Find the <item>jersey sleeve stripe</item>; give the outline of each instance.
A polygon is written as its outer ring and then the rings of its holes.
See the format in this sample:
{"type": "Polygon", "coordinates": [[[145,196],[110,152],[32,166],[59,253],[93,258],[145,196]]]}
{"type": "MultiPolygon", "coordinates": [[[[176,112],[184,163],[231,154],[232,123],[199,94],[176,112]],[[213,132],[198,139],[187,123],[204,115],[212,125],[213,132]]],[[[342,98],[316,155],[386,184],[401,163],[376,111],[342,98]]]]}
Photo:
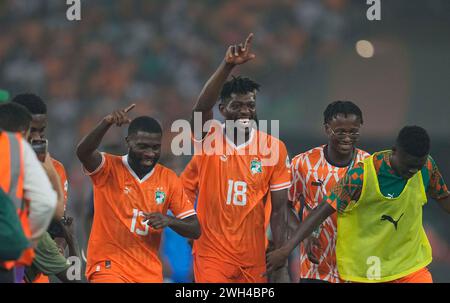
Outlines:
{"type": "Polygon", "coordinates": [[[270,189],[277,189],[281,187],[285,188],[287,187],[285,186],[290,187],[291,183],[291,181],[289,181],[284,183],[272,185],[271,184],[270,189]]]}
{"type": "Polygon", "coordinates": [[[290,188],[290,184],[280,187],[272,188],[270,188],[270,191],[278,191],[286,189],[289,189],[290,188]]]}
{"type": "Polygon", "coordinates": [[[105,162],[105,157],[103,151],[101,154],[102,160],[99,166],[92,172],[87,171],[87,170],[82,164],[82,168],[85,175],[90,176],[94,175],[99,172],[102,167],[104,166],[105,162]]]}
{"type": "Polygon", "coordinates": [[[193,209],[191,210],[178,215],[177,218],[179,219],[183,219],[193,215],[196,215],[196,211],[193,209]]]}

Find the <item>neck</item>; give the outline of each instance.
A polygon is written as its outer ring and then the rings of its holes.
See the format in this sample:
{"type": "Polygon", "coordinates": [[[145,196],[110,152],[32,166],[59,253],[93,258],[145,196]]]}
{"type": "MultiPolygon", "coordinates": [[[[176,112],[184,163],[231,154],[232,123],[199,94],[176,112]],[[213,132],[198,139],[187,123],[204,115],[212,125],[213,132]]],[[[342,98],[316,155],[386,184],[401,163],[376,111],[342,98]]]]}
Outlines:
{"type": "Polygon", "coordinates": [[[232,134],[226,131],[226,128],[224,131],[226,136],[233,141],[233,143],[237,146],[244,143],[248,142],[250,138],[250,134],[251,130],[249,129],[245,130],[247,131],[242,131],[235,129],[234,130],[232,134]],[[244,142],[241,142],[242,138],[244,138],[244,142]]]}
{"type": "Polygon", "coordinates": [[[335,166],[342,167],[344,167],[349,166],[353,158],[355,152],[355,148],[354,147],[352,152],[348,154],[343,154],[339,153],[333,149],[331,147],[329,143],[326,147],[325,152],[325,156],[328,162],[329,162],[335,166]]]}
{"type": "Polygon", "coordinates": [[[137,164],[133,159],[128,156],[128,163],[131,168],[139,178],[140,179],[141,179],[149,173],[154,167],[155,166],[149,167],[143,167],[137,164]]]}

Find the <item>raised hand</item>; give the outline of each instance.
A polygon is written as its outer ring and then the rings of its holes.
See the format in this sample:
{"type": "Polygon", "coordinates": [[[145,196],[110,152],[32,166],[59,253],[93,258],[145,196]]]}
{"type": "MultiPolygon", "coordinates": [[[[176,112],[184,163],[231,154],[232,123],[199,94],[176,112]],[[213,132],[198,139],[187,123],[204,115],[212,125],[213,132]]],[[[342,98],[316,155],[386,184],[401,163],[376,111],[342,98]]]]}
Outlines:
{"type": "Polygon", "coordinates": [[[239,45],[230,45],[226,53],[225,59],[224,59],[227,64],[234,65],[238,65],[243,64],[255,58],[255,54],[251,53],[251,46],[253,37],[253,33],[250,33],[246,40],[244,44],[240,43],[239,45]]]}
{"type": "Polygon", "coordinates": [[[104,118],[105,121],[109,124],[114,124],[119,127],[126,124],[128,124],[132,121],[127,117],[127,113],[135,107],[135,104],[133,104],[124,109],[118,110],[117,110],[112,113],[104,118]]]}

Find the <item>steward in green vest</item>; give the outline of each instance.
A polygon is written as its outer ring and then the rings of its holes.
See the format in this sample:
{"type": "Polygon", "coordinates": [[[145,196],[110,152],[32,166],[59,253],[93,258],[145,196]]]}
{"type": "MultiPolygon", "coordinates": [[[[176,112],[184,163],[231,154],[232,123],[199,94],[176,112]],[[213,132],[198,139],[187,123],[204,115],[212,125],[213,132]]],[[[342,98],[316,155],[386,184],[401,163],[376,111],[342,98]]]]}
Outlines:
{"type": "Polygon", "coordinates": [[[403,127],[398,136],[395,145],[391,150],[379,152],[359,163],[342,178],[333,189],[302,223],[293,236],[285,245],[267,256],[267,271],[271,272],[284,264],[290,252],[329,216],[338,211],[337,244],[336,251],[339,274],[343,280],[358,282],[432,282],[431,275],[425,267],[432,261],[431,248],[422,225],[422,206],[427,203],[427,194],[439,203],[441,207],[450,214],[450,193],[433,159],[429,156],[430,146],[430,138],[423,128],[416,126],[403,127]]]}

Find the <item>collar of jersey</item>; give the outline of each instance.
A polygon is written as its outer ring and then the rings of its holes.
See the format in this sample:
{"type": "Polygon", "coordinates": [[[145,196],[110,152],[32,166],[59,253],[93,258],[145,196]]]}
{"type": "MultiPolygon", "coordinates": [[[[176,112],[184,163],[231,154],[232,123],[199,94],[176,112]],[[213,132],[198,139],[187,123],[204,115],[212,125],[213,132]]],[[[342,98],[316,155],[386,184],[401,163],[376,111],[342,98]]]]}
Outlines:
{"type": "Polygon", "coordinates": [[[144,182],[151,177],[152,174],[154,173],[156,165],[154,166],[152,170],[141,179],[140,179],[129,165],[128,160],[128,154],[123,156],[122,157],[122,161],[125,166],[133,177],[140,183],[142,183],[144,182]]]}
{"type": "Polygon", "coordinates": [[[236,150],[244,148],[250,144],[253,140],[253,138],[255,134],[255,129],[252,128],[250,135],[249,140],[244,143],[237,146],[234,143],[226,134],[225,131],[225,123],[222,123],[221,126],[223,130],[222,133],[225,138],[227,143],[233,148],[236,150]]]}

